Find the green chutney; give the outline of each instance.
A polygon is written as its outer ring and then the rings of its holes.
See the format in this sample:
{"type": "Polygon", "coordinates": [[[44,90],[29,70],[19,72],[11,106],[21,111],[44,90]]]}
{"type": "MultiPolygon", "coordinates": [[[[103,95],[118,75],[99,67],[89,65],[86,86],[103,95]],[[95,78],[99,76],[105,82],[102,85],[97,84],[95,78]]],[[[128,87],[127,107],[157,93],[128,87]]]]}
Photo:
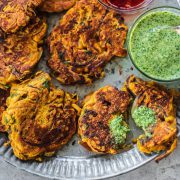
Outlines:
{"type": "Polygon", "coordinates": [[[151,109],[145,106],[141,106],[137,108],[136,108],[132,114],[132,118],[133,118],[137,126],[141,128],[145,131],[148,127],[156,123],[156,121],[155,112],[151,109]]]}
{"type": "Polygon", "coordinates": [[[133,28],[130,35],[129,40],[129,51],[132,59],[134,63],[142,72],[148,76],[157,80],[167,81],[171,80],[180,79],[180,35],[172,28],[176,26],[180,26],[180,16],[176,13],[170,12],[165,10],[163,11],[151,12],[141,18],[133,28]]]}
{"type": "Polygon", "coordinates": [[[123,116],[121,115],[119,116],[117,116],[110,121],[110,125],[109,123],[111,133],[114,139],[116,144],[124,144],[127,136],[127,134],[130,130],[127,125],[123,120],[123,116]]]}
{"type": "Polygon", "coordinates": [[[139,106],[141,107],[137,107],[132,114],[132,118],[133,118],[135,122],[138,127],[142,128],[145,133],[145,134],[147,137],[151,137],[151,133],[149,131],[149,127],[153,125],[157,122],[155,115],[155,112],[151,109],[145,106],[139,106]]]}

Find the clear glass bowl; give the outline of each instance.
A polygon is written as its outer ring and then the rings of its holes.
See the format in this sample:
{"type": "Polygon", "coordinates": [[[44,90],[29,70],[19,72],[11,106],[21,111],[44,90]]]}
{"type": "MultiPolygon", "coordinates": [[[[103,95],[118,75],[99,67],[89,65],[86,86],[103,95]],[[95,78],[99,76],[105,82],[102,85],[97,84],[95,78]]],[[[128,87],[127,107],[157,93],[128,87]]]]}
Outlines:
{"type": "Polygon", "coordinates": [[[142,74],[148,78],[153,80],[156,81],[164,83],[169,82],[180,81],[180,78],[173,79],[169,80],[165,80],[152,77],[142,70],[138,67],[134,61],[134,60],[131,53],[130,42],[130,38],[134,29],[139,22],[147,15],[150,13],[154,12],[165,11],[172,12],[177,14],[180,15],[180,9],[174,7],[164,6],[162,7],[157,7],[149,10],[139,16],[135,21],[130,29],[128,33],[127,43],[128,49],[128,53],[131,61],[137,70],[142,73],[142,74]]]}
{"type": "Polygon", "coordinates": [[[98,0],[100,4],[101,4],[107,8],[108,9],[110,9],[114,10],[119,13],[129,14],[133,14],[138,12],[142,10],[148,6],[153,0],[144,0],[143,2],[136,6],[129,8],[119,8],[115,6],[112,6],[114,5],[108,3],[107,0],[98,0]]]}

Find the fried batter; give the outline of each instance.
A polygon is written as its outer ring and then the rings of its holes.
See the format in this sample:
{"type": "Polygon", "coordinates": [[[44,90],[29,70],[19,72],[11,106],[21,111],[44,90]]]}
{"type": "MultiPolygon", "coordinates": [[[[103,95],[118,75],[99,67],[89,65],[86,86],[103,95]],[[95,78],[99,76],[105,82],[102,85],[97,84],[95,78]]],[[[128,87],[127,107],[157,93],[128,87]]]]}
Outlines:
{"type": "Polygon", "coordinates": [[[130,103],[130,97],[128,92],[124,91],[120,91],[112,86],[105,86],[92,94],[88,96],[84,99],[83,106],[80,117],[78,123],[79,126],[78,133],[81,139],[80,144],[93,152],[104,153],[116,154],[124,145],[128,131],[129,131],[128,125],[126,124],[125,120],[127,116],[127,109],[130,103]]]}
{"type": "Polygon", "coordinates": [[[10,95],[7,100],[7,108],[3,115],[2,122],[5,126],[6,130],[9,134],[10,143],[14,152],[15,156],[22,160],[42,160],[42,156],[52,156],[55,152],[69,141],[72,137],[76,131],[76,127],[77,111],[80,108],[76,105],[78,100],[77,95],[70,94],[60,89],[55,89],[49,80],[51,80],[50,76],[46,73],[42,72],[37,72],[35,76],[19,84],[13,84],[11,88],[10,95]]]}
{"type": "Polygon", "coordinates": [[[14,81],[23,79],[26,75],[30,73],[33,68],[37,63],[39,60],[41,56],[43,51],[42,47],[40,47],[42,40],[45,35],[47,27],[47,26],[46,22],[44,18],[41,19],[37,17],[36,18],[32,20],[28,26],[15,34],[6,35],[8,36],[0,42],[0,84],[6,85],[4,84],[10,83],[14,81]]]}
{"type": "Polygon", "coordinates": [[[2,123],[1,120],[2,122],[2,113],[5,111],[6,107],[6,100],[9,95],[9,89],[3,88],[0,87],[0,132],[5,132],[5,127],[2,123]]]}
{"type": "Polygon", "coordinates": [[[76,0],[45,0],[40,6],[40,10],[46,12],[52,13],[53,12],[62,12],[62,11],[70,9],[70,8],[75,4],[76,0]]]}
{"type": "Polygon", "coordinates": [[[59,81],[63,84],[88,83],[92,83],[96,79],[102,78],[104,75],[103,69],[106,64],[110,61],[113,56],[117,56],[122,57],[126,56],[126,50],[123,48],[126,37],[127,31],[127,27],[123,23],[123,18],[118,14],[112,11],[108,11],[95,0],[81,0],[76,3],[76,5],[67,12],[60,21],[58,26],[55,27],[51,33],[48,39],[48,45],[50,53],[50,57],[48,63],[54,74],[59,81]]]}
{"type": "Polygon", "coordinates": [[[126,87],[130,93],[132,93],[135,99],[133,109],[134,109],[138,107],[143,106],[147,107],[151,109],[155,112],[156,122],[153,126],[149,127],[150,138],[145,135],[142,135],[138,138],[137,145],[140,151],[149,154],[153,152],[159,152],[163,150],[165,151],[165,153],[161,155],[156,159],[159,160],[164,157],[165,157],[169,154],[176,148],[177,142],[177,135],[176,118],[176,114],[173,102],[173,96],[162,87],[161,87],[155,83],[151,82],[146,82],[132,75],[127,80],[126,87]]]}
{"type": "Polygon", "coordinates": [[[43,0],[1,0],[0,5],[0,29],[1,29],[6,33],[13,33],[20,29],[22,27],[26,26],[32,17],[36,16],[35,15],[34,9],[38,6],[39,6],[42,1],[43,0]]]}

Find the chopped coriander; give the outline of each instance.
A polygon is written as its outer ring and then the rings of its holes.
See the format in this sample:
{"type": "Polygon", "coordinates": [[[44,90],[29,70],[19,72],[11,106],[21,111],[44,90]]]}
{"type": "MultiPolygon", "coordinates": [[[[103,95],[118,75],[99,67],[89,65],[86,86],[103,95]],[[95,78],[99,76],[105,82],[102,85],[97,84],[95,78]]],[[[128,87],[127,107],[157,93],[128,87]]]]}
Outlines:
{"type": "Polygon", "coordinates": [[[50,87],[49,80],[48,82],[47,80],[43,82],[43,87],[48,89],[49,91],[50,87]]]}

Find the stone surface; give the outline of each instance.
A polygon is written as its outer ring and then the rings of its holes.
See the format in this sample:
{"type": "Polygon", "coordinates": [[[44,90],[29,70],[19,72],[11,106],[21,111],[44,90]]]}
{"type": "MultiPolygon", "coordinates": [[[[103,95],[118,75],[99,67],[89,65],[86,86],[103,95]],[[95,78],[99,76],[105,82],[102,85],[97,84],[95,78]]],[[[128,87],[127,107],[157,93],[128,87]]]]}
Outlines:
{"type": "MultiPolygon", "coordinates": [[[[180,180],[180,142],[178,146],[178,147],[173,154],[159,162],[158,164],[153,161],[133,171],[123,175],[112,178],[109,179],[112,180],[161,180],[180,180]]],[[[40,177],[21,170],[1,160],[0,161],[0,180],[48,180],[48,178],[40,177]]],[[[168,5],[178,7],[178,4],[176,0],[155,0],[153,4],[153,6],[163,6],[168,5]]]]}

